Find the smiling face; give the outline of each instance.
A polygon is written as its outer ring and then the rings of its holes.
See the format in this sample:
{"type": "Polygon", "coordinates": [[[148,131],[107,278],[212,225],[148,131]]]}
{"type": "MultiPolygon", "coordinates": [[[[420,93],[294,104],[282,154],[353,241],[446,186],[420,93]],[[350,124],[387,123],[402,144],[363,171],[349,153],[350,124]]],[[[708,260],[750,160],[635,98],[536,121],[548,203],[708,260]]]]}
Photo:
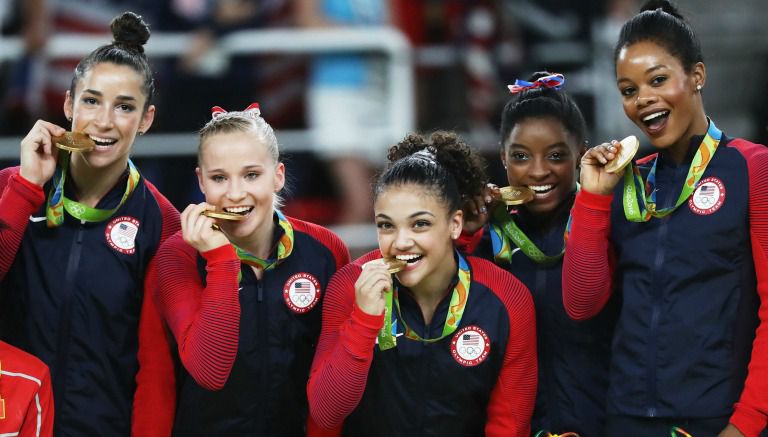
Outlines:
{"type": "Polygon", "coordinates": [[[650,41],[641,41],[620,49],[616,63],[617,86],[620,92],[625,113],[647,136],[654,147],[661,149],[670,149],[674,154],[684,156],[688,148],[690,138],[694,135],[702,135],[706,132],[708,124],[704,111],[700,93],[696,86],[704,86],[706,75],[704,66],[701,62],[694,64],[690,72],[686,72],[679,60],[662,47],[650,41]]]}
{"type": "Polygon", "coordinates": [[[234,131],[208,135],[201,145],[199,166],[196,170],[200,187],[207,203],[214,205],[216,209],[245,215],[247,219],[237,222],[218,222],[231,241],[245,247],[252,238],[271,238],[269,234],[272,229],[275,195],[284,186],[285,176],[284,164],[275,162],[266,147],[260,143],[252,131],[234,131]]]}
{"type": "Polygon", "coordinates": [[[377,196],[374,206],[380,252],[385,257],[393,257],[408,261],[407,266],[396,275],[400,283],[417,293],[432,293],[441,292],[440,287],[450,282],[456,270],[453,241],[461,232],[463,220],[461,210],[450,211],[443,201],[432,192],[419,185],[408,184],[389,186],[377,196]]]}
{"type": "Polygon", "coordinates": [[[73,154],[72,161],[84,160],[90,168],[115,168],[121,171],[125,168],[137,131],[146,132],[154,120],[155,106],[149,106],[146,111],[143,110],[147,98],[142,92],[143,77],[130,67],[108,63],[98,63],[85,73],[77,84],[73,95],[67,92],[64,107],[65,115],[72,120],[72,131],[85,133],[96,142],[96,149],[91,152],[73,154]]]}
{"type": "Polygon", "coordinates": [[[516,124],[505,141],[500,157],[505,167],[509,184],[515,186],[527,186],[535,192],[534,200],[524,205],[530,212],[537,215],[550,213],[571,196],[576,187],[578,162],[584,149],[555,117],[544,118],[526,118],[516,124]]]}

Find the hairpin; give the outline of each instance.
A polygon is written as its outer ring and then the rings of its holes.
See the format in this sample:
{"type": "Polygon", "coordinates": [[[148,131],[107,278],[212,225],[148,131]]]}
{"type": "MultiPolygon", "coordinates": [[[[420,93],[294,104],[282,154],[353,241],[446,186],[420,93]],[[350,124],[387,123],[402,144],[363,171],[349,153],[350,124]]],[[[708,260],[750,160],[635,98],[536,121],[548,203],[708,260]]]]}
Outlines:
{"type": "Polygon", "coordinates": [[[529,82],[517,79],[514,85],[508,85],[508,88],[511,94],[515,94],[530,89],[543,87],[548,88],[553,88],[556,90],[560,90],[565,82],[564,76],[561,74],[550,74],[552,75],[545,76],[538,79],[533,82],[529,82]]]}
{"type": "Polygon", "coordinates": [[[247,108],[242,111],[237,111],[229,112],[225,110],[220,106],[216,106],[212,107],[211,112],[212,119],[217,120],[221,118],[241,117],[256,118],[260,116],[260,107],[258,103],[251,103],[247,108]]]}

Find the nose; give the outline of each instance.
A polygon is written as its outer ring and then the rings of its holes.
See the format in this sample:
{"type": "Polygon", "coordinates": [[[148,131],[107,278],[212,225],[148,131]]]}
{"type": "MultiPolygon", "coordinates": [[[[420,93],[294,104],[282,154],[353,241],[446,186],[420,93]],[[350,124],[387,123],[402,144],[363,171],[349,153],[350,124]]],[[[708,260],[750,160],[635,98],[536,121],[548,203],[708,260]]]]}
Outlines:
{"type": "Polygon", "coordinates": [[[104,130],[111,129],[114,125],[114,114],[109,105],[104,105],[99,111],[96,117],[96,124],[99,128],[104,130]]]}
{"type": "Polygon", "coordinates": [[[229,201],[236,202],[243,199],[245,196],[245,191],[243,187],[242,182],[237,178],[231,178],[229,181],[226,194],[229,201]]]}
{"type": "Polygon", "coordinates": [[[398,251],[405,251],[411,247],[413,243],[413,240],[410,233],[410,230],[401,228],[397,230],[393,244],[394,248],[398,251]]]}
{"type": "Polygon", "coordinates": [[[635,103],[637,107],[644,107],[656,102],[656,98],[655,95],[649,87],[640,87],[637,94],[635,103]]]}
{"type": "Polygon", "coordinates": [[[550,174],[551,170],[545,157],[540,156],[533,159],[530,167],[528,173],[529,177],[536,179],[544,179],[550,174]]]}

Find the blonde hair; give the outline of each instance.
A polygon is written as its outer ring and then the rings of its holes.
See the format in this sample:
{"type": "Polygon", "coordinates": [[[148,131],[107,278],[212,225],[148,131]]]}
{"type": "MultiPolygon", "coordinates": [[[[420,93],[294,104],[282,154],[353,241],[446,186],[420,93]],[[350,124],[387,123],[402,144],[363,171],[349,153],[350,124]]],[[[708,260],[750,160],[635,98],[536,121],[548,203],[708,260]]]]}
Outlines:
{"type": "MultiPolygon", "coordinates": [[[[213,113],[213,117],[199,130],[199,140],[197,156],[198,166],[201,166],[203,145],[207,139],[218,134],[224,134],[236,132],[246,132],[254,134],[258,142],[266,148],[275,166],[280,163],[279,145],[273,129],[261,116],[259,108],[253,105],[246,110],[227,112],[216,108],[213,113]]],[[[277,209],[283,205],[283,199],[279,194],[275,194],[273,206],[277,209]]]]}

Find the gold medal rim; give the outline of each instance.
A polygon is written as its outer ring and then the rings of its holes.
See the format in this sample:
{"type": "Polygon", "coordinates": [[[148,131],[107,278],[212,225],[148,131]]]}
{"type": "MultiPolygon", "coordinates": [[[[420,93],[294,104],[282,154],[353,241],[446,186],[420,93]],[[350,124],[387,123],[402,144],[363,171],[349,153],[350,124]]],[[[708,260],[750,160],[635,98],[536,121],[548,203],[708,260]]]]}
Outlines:
{"type": "Polygon", "coordinates": [[[403,270],[407,264],[407,262],[396,258],[385,258],[384,261],[387,265],[389,274],[394,274],[399,272],[403,270]]]}
{"type": "Polygon", "coordinates": [[[95,143],[86,134],[77,132],[64,132],[66,133],[60,136],[55,136],[52,138],[56,146],[60,149],[73,152],[85,152],[95,150],[95,143]]]}
{"type": "Polygon", "coordinates": [[[605,168],[606,172],[611,173],[619,172],[631,162],[639,150],[639,141],[635,135],[631,135],[620,141],[622,147],[617,157],[605,164],[605,168]],[[628,145],[631,149],[631,153],[626,154],[622,151],[629,150],[628,145]],[[626,144],[632,139],[631,145],[626,144]]]}
{"type": "Polygon", "coordinates": [[[237,214],[220,211],[205,210],[200,214],[207,217],[231,221],[242,221],[246,219],[246,216],[241,215],[237,214]]]}
{"type": "Polygon", "coordinates": [[[508,205],[517,205],[526,203],[530,201],[535,197],[535,193],[530,188],[523,186],[508,186],[500,188],[501,199],[508,205]],[[521,194],[518,196],[511,197],[510,195],[513,190],[519,191],[521,194]]]}

